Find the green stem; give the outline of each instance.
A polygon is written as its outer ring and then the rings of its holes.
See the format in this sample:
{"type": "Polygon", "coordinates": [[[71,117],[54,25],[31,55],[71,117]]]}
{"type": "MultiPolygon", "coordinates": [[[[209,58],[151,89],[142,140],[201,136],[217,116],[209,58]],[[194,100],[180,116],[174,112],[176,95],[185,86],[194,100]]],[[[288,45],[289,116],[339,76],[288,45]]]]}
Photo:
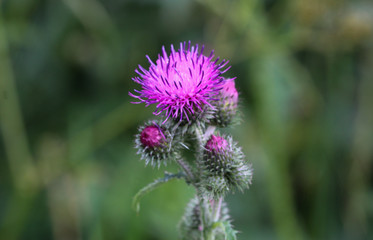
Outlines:
{"type": "MultiPolygon", "coordinates": [[[[206,141],[207,141],[214,132],[216,128],[215,126],[208,126],[203,136],[204,143],[206,141]]],[[[213,240],[215,239],[215,235],[213,230],[210,226],[208,229],[204,229],[206,236],[206,240],[213,240]]],[[[216,217],[219,218],[221,205],[221,200],[220,198],[217,207],[214,203],[214,207],[213,211],[214,215],[213,216],[213,220],[216,221],[215,219],[216,217]]]]}
{"type": "MultiPolygon", "coordinates": [[[[200,219],[201,223],[201,240],[213,240],[216,239],[210,226],[207,226],[206,219],[207,213],[205,212],[210,210],[204,207],[204,200],[198,186],[198,181],[191,170],[189,164],[185,162],[182,158],[178,158],[176,161],[182,169],[183,169],[187,176],[187,180],[195,187],[197,194],[198,202],[201,213],[200,219]]],[[[204,134],[202,128],[196,126],[195,133],[196,137],[199,143],[199,147],[203,149],[203,146],[207,140],[215,130],[217,128],[214,126],[208,126],[204,134]]],[[[220,209],[221,203],[220,201],[217,208],[215,211],[215,215],[220,213],[220,209]]]]}
{"type": "Polygon", "coordinates": [[[220,216],[221,209],[223,198],[224,197],[220,197],[216,205],[214,205],[214,217],[213,215],[214,222],[217,222],[219,220],[220,216]]]}
{"type": "Polygon", "coordinates": [[[187,177],[188,182],[194,184],[192,185],[196,187],[195,182],[195,178],[193,173],[188,163],[187,163],[181,158],[180,158],[176,159],[176,160],[179,165],[184,171],[187,177]]]}
{"type": "Polygon", "coordinates": [[[196,190],[198,191],[197,198],[198,196],[199,205],[201,213],[201,217],[200,215],[201,221],[201,225],[202,231],[201,236],[201,240],[208,240],[207,236],[206,227],[207,225],[205,219],[206,214],[205,213],[205,209],[203,205],[203,201],[204,201],[199,192],[197,188],[196,190]]]}
{"type": "Polygon", "coordinates": [[[203,136],[203,138],[206,142],[214,132],[216,128],[215,126],[209,126],[203,136]]]}
{"type": "Polygon", "coordinates": [[[176,178],[179,179],[185,177],[185,174],[182,172],[175,174],[165,172],[165,174],[163,178],[157,179],[153,182],[144,187],[134,196],[133,201],[133,207],[136,211],[138,213],[140,209],[140,202],[141,198],[151,191],[152,191],[161,185],[171,180],[176,178]]]}
{"type": "Polygon", "coordinates": [[[208,239],[206,235],[206,230],[205,213],[205,209],[203,205],[203,198],[201,197],[201,193],[199,192],[198,187],[196,183],[196,180],[193,173],[192,172],[188,163],[187,163],[182,159],[180,158],[176,160],[180,167],[183,169],[187,176],[188,181],[195,187],[197,194],[197,195],[199,206],[201,213],[201,229],[202,227],[201,240],[203,240],[208,239]]]}

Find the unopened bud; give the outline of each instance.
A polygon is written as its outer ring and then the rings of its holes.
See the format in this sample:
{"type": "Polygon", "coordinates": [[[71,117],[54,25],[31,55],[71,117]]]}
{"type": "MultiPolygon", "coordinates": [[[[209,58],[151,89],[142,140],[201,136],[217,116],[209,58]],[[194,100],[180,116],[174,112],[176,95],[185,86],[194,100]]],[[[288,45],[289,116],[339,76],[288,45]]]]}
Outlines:
{"type": "Polygon", "coordinates": [[[171,141],[172,139],[168,130],[162,126],[162,127],[155,122],[150,122],[152,123],[146,124],[139,129],[139,133],[136,137],[136,147],[139,151],[137,153],[141,155],[141,159],[145,161],[146,165],[158,166],[158,167],[162,164],[166,164],[169,159],[173,157],[174,153],[175,155],[177,147],[171,148],[171,141]]]}
{"type": "Polygon", "coordinates": [[[210,198],[217,198],[223,196],[227,192],[236,189],[242,190],[251,184],[252,174],[251,166],[245,161],[244,156],[240,148],[236,146],[231,137],[226,137],[213,134],[207,142],[203,154],[202,160],[200,160],[198,164],[201,170],[202,168],[201,185],[202,189],[210,198]]]}
{"type": "Polygon", "coordinates": [[[216,153],[218,152],[222,152],[227,148],[228,144],[227,139],[226,141],[223,137],[216,135],[211,135],[210,139],[207,142],[205,148],[207,151],[216,153]]]}
{"type": "Polygon", "coordinates": [[[140,134],[140,141],[144,147],[153,148],[160,147],[163,142],[165,141],[165,137],[162,131],[164,131],[158,126],[153,125],[149,126],[146,126],[142,131],[140,134]]]}
{"type": "Polygon", "coordinates": [[[202,200],[200,205],[197,196],[189,202],[187,206],[183,217],[179,225],[179,228],[182,240],[200,240],[201,238],[202,225],[201,218],[204,217],[204,223],[207,225],[204,227],[209,227],[212,222],[212,216],[209,210],[209,206],[206,200],[202,200]],[[203,210],[204,214],[205,212],[204,216],[201,215],[203,210]],[[204,209],[201,211],[201,207],[204,209]]]}
{"type": "Polygon", "coordinates": [[[232,123],[232,121],[234,118],[237,112],[238,102],[238,93],[235,87],[235,84],[234,79],[227,79],[219,92],[218,97],[218,101],[216,101],[215,106],[216,110],[213,117],[211,121],[214,125],[221,127],[225,127],[232,123]]]}

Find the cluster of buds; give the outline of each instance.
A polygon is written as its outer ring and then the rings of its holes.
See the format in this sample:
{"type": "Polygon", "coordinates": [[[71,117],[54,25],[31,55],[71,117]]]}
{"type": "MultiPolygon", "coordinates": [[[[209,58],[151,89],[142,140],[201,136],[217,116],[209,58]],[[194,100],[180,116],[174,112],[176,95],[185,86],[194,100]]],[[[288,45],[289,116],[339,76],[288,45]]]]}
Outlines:
{"type": "Polygon", "coordinates": [[[140,66],[135,72],[139,75],[132,79],[143,88],[129,95],[139,100],[134,103],[156,104],[155,115],[160,115],[161,119],[148,122],[139,128],[139,132],[136,136],[136,148],[147,166],[159,167],[173,161],[179,165],[187,183],[193,185],[196,189],[196,197],[189,203],[184,216],[180,224],[180,229],[183,239],[204,239],[212,235],[217,239],[224,239],[224,231],[220,229],[213,230],[212,226],[217,223],[229,222],[228,210],[222,198],[227,194],[237,189],[242,191],[250,186],[252,177],[251,165],[246,161],[241,149],[230,136],[221,135],[217,129],[230,126],[237,115],[238,101],[238,93],[235,87],[235,78],[225,78],[221,75],[230,68],[224,68],[229,61],[224,60],[218,63],[219,59],[213,60],[214,56],[213,51],[208,57],[203,54],[204,47],[199,50],[198,45],[192,46],[182,42],[177,52],[171,44],[171,52],[169,56],[163,46],[162,51],[155,63],[147,56],[150,64],[149,71],[140,66]],[[191,149],[195,150],[196,160],[186,160],[182,158],[183,147],[188,149],[186,142],[195,142],[196,147],[191,149]]]}

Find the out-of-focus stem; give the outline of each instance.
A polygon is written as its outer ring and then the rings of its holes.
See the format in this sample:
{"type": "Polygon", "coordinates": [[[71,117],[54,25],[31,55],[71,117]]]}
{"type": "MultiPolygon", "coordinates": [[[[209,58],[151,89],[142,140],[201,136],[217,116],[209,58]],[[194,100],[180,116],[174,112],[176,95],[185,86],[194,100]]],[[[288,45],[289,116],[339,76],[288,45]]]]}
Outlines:
{"type": "Polygon", "coordinates": [[[200,210],[201,214],[200,218],[201,222],[201,240],[208,240],[206,228],[205,215],[206,217],[205,208],[203,206],[203,198],[202,198],[200,193],[197,188],[197,194],[200,210]]]}
{"type": "Polygon", "coordinates": [[[11,65],[5,25],[1,15],[0,16],[0,90],[0,126],[2,130],[5,148],[13,180],[18,190],[28,191],[35,188],[38,183],[37,180],[38,180],[35,166],[34,167],[32,156],[29,148],[24,126],[22,114],[17,92],[14,76],[11,65]]]}
{"type": "Polygon", "coordinates": [[[204,134],[204,135],[203,137],[205,141],[207,141],[209,137],[213,134],[216,128],[215,126],[209,126],[204,134]]]}
{"type": "Polygon", "coordinates": [[[27,218],[40,186],[37,170],[33,162],[32,156],[30,152],[26,135],[16,88],[15,81],[9,54],[9,45],[7,39],[6,25],[1,15],[2,11],[0,3],[0,96],[0,125],[6,153],[13,182],[16,190],[9,201],[0,228],[0,235],[4,239],[18,239],[27,218]]]}
{"type": "Polygon", "coordinates": [[[214,214],[213,218],[214,222],[217,222],[219,220],[220,216],[221,209],[223,197],[220,197],[218,201],[215,203],[214,208],[214,214]]]}

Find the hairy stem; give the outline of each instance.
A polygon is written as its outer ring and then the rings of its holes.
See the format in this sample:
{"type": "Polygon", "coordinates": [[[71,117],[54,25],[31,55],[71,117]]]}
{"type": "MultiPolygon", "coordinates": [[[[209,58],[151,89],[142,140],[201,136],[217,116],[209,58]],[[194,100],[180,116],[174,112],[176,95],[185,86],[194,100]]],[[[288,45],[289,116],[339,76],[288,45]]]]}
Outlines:
{"type": "Polygon", "coordinates": [[[221,209],[223,198],[224,197],[220,197],[218,201],[218,203],[217,201],[214,205],[214,213],[213,218],[214,222],[217,222],[219,220],[220,216],[221,209]]]}
{"type": "Polygon", "coordinates": [[[180,158],[176,159],[176,160],[179,165],[184,171],[187,177],[187,180],[191,183],[196,187],[195,184],[195,178],[193,173],[188,163],[187,163],[181,158],[180,158]]]}
{"type": "Polygon", "coordinates": [[[214,132],[216,128],[215,126],[209,126],[204,134],[203,138],[206,142],[209,138],[214,132]]]}
{"type": "Polygon", "coordinates": [[[198,194],[197,194],[200,210],[201,214],[200,218],[201,222],[201,240],[208,240],[207,236],[206,225],[207,225],[205,221],[205,215],[206,217],[205,209],[203,205],[203,198],[202,198],[200,193],[199,192],[197,188],[197,190],[198,194]]]}
{"type": "Polygon", "coordinates": [[[193,173],[190,168],[189,164],[185,162],[182,158],[175,159],[179,165],[184,171],[187,176],[187,181],[192,184],[195,188],[197,193],[198,202],[201,214],[200,218],[201,224],[201,240],[207,240],[206,235],[206,230],[205,213],[205,209],[203,206],[203,199],[196,183],[196,180],[193,173]]]}
{"type": "MultiPolygon", "coordinates": [[[[192,184],[195,188],[197,193],[198,202],[200,210],[201,234],[201,240],[214,240],[215,238],[214,233],[211,228],[211,227],[207,225],[206,221],[206,217],[208,214],[209,209],[204,207],[204,203],[205,199],[203,198],[202,194],[199,189],[198,184],[198,180],[191,170],[190,165],[181,158],[175,159],[179,165],[184,171],[187,176],[187,181],[192,184]]],[[[204,133],[201,127],[196,127],[195,132],[196,137],[199,143],[199,147],[202,151],[204,146],[203,146],[208,139],[214,132],[216,128],[215,126],[209,126],[204,133]]],[[[219,219],[220,215],[220,211],[222,199],[220,199],[217,204],[213,209],[213,219],[219,219]]]]}
{"type": "MultiPolygon", "coordinates": [[[[207,226],[205,220],[205,216],[208,214],[204,211],[209,211],[209,209],[206,209],[202,207],[203,205],[203,197],[201,197],[201,194],[198,194],[199,204],[200,202],[201,216],[201,223],[203,224],[202,231],[202,239],[209,240],[213,240],[216,238],[215,237],[212,230],[210,226],[207,226]]],[[[204,134],[202,131],[201,131],[196,134],[197,135],[197,139],[199,139],[200,144],[200,148],[203,148],[203,144],[205,144],[205,140],[206,142],[211,135],[212,135],[216,128],[215,126],[208,126],[204,134]]]]}

